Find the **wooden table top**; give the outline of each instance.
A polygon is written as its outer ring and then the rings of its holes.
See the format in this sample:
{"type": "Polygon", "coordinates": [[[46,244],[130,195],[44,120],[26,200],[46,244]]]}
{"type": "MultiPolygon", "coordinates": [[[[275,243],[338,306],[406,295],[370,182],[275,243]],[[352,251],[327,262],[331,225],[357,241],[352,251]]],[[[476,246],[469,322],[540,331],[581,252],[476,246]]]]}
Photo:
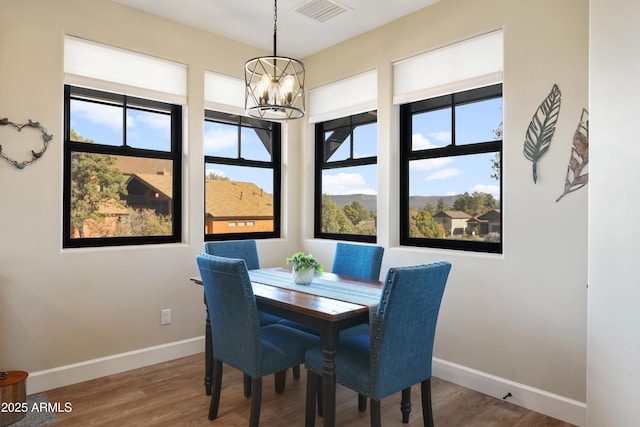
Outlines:
{"type": "MultiPolygon", "coordinates": [[[[362,314],[368,314],[369,309],[366,305],[356,304],[331,298],[305,293],[302,287],[300,291],[281,288],[260,283],[252,282],[253,291],[257,301],[261,301],[267,304],[303,314],[312,315],[316,318],[332,321],[336,321],[362,314]]],[[[330,273],[322,273],[321,278],[342,284],[355,284],[379,289],[383,286],[380,281],[362,279],[330,273]]],[[[201,285],[202,283],[200,277],[192,277],[191,280],[201,285]]],[[[289,268],[282,267],[274,269],[289,272],[289,268]]]]}

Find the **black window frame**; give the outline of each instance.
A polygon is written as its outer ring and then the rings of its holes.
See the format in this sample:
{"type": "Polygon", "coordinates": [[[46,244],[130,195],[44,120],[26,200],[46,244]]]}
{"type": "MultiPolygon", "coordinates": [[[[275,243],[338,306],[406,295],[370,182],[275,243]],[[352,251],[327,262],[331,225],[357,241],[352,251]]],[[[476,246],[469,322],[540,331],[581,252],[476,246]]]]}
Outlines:
{"type": "Polygon", "coordinates": [[[353,134],[356,127],[373,123],[377,123],[377,109],[367,112],[317,123],[315,125],[315,169],[314,210],[314,238],[371,243],[377,243],[377,228],[374,236],[357,234],[329,233],[322,232],[322,174],[324,170],[358,166],[377,165],[377,146],[375,156],[354,158],[354,139],[353,134]],[[325,135],[327,131],[335,130],[341,128],[348,128],[350,138],[350,157],[344,160],[328,161],[330,154],[330,140],[325,140],[325,135]]]}
{"type": "Polygon", "coordinates": [[[282,143],[281,139],[282,131],[280,123],[246,116],[205,109],[205,121],[221,123],[227,125],[237,126],[238,138],[238,154],[236,158],[204,155],[205,192],[203,193],[204,207],[203,217],[206,225],[206,164],[219,164],[244,167],[254,167],[273,170],[273,205],[274,227],[273,231],[256,232],[204,234],[204,241],[242,240],[251,239],[258,239],[281,238],[281,232],[281,147],[282,143]],[[271,132],[271,161],[267,161],[246,159],[241,157],[241,146],[242,142],[241,135],[242,128],[267,129],[271,132]]]}
{"type": "Polygon", "coordinates": [[[502,83],[493,85],[454,93],[401,105],[400,110],[400,157],[399,161],[400,173],[400,245],[501,254],[503,250],[503,173],[503,138],[487,141],[455,145],[455,107],[469,103],[498,98],[503,98],[503,92],[502,83]],[[450,239],[417,238],[409,236],[409,217],[410,213],[409,198],[409,165],[411,160],[453,157],[474,154],[484,154],[486,153],[498,153],[500,165],[500,195],[499,206],[501,218],[500,223],[500,242],[484,242],[450,239]],[[413,151],[412,146],[412,115],[443,108],[451,108],[451,126],[452,142],[449,146],[413,151]]]}
{"type": "Polygon", "coordinates": [[[64,85],[64,142],[63,165],[63,248],[102,247],[153,244],[178,243],[182,240],[182,106],[168,103],[82,87],[64,85]],[[172,161],[172,234],[164,236],[132,236],[71,238],[71,159],[74,152],[159,159],[172,161]],[[120,106],[123,111],[123,143],[119,146],[71,141],[71,103],[72,99],[120,106]],[[134,148],[127,145],[127,110],[129,104],[133,104],[136,110],[143,110],[146,106],[150,111],[167,110],[171,117],[171,151],[134,148]]]}

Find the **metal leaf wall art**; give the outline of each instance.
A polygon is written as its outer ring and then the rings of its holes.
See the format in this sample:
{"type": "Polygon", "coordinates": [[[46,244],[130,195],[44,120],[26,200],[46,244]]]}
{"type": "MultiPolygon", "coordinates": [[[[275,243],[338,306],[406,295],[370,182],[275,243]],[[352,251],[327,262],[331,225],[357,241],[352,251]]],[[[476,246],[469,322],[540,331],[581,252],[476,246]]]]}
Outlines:
{"type": "Polygon", "coordinates": [[[559,116],[561,100],[561,92],[555,83],[549,94],[539,107],[534,115],[526,133],[524,147],[524,156],[533,163],[533,177],[534,183],[537,183],[538,176],[537,169],[538,162],[542,156],[546,153],[550,146],[551,140],[554,134],[557,121],[559,116]]]}
{"type": "Polygon", "coordinates": [[[573,143],[565,181],[564,193],[555,201],[558,202],[566,195],[583,187],[588,183],[588,172],[585,171],[588,165],[589,149],[589,140],[588,136],[589,126],[589,119],[587,110],[583,108],[580,121],[574,134],[573,143]]]}

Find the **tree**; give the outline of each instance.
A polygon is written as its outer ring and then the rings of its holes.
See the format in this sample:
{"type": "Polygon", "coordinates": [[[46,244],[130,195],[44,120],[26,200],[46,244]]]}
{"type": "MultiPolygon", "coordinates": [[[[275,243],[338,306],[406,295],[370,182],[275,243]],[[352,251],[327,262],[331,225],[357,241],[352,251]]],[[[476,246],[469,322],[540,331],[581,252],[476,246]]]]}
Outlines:
{"type": "Polygon", "coordinates": [[[153,209],[134,209],[129,207],[126,214],[121,216],[117,226],[115,234],[118,236],[164,236],[172,234],[172,222],[170,217],[156,213],[153,209]]]}
{"type": "Polygon", "coordinates": [[[219,172],[215,171],[212,171],[207,174],[207,179],[214,180],[228,181],[230,180],[228,176],[223,175],[219,172]]]}
{"type": "Polygon", "coordinates": [[[359,202],[354,200],[350,205],[346,205],[343,210],[346,216],[347,216],[354,226],[359,224],[361,222],[370,219],[371,215],[369,211],[359,202]]]}
{"type": "Polygon", "coordinates": [[[322,212],[321,216],[322,224],[322,233],[352,234],[355,231],[352,223],[339,206],[327,195],[323,195],[322,200],[322,212]]]}
{"type": "MultiPolygon", "coordinates": [[[[491,162],[491,167],[493,171],[491,175],[491,179],[492,178],[499,181],[501,174],[501,161],[500,152],[496,152],[494,158],[490,160],[491,162]]],[[[501,122],[498,128],[493,131],[495,135],[495,140],[502,139],[503,133],[503,122],[501,122]]]]}
{"type": "Polygon", "coordinates": [[[472,216],[481,215],[493,209],[496,209],[498,204],[492,194],[487,193],[475,192],[471,195],[466,191],[463,195],[459,196],[453,204],[453,209],[464,212],[472,216]]]}
{"type": "Polygon", "coordinates": [[[441,225],[436,222],[427,208],[419,210],[411,207],[409,217],[409,237],[416,237],[443,239],[446,237],[445,232],[441,225]]]}
{"type": "MultiPolygon", "coordinates": [[[[111,155],[75,152],[71,156],[71,223],[77,228],[80,238],[85,238],[84,223],[90,219],[97,223],[101,222],[105,216],[99,209],[109,203],[125,208],[125,202],[121,199],[121,195],[127,195],[126,178],[115,165],[115,157],[111,155]]],[[[92,139],[84,139],[71,129],[71,141],[94,143],[92,139]]]]}

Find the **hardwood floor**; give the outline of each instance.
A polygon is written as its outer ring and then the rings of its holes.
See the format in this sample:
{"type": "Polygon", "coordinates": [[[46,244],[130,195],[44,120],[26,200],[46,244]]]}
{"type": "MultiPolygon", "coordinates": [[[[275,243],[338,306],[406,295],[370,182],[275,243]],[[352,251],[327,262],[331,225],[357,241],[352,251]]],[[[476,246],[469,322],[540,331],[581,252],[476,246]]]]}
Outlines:
{"type": "MultiPolygon", "coordinates": [[[[224,364],[223,385],[218,419],[211,421],[207,418],[210,397],[205,395],[203,386],[204,356],[199,354],[193,356],[56,389],[45,392],[51,403],[72,403],[72,412],[58,414],[60,421],[56,426],[202,426],[247,427],[250,410],[250,400],[243,397],[242,375],[238,371],[224,364]]],[[[440,427],[486,426],[505,427],[567,427],[571,425],[433,377],[432,392],[435,426],[440,427]]],[[[285,393],[276,395],[271,375],[263,379],[263,397],[260,425],[270,427],[282,427],[303,426],[306,388],[306,372],[302,369],[300,380],[293,380],[289,371],[285,393]]],[[[357,409],[357,394],[343,387],[337,386],[337,425],[343,427],[369,427],[369,412],[360,413],[357,409]]],[[[419,385],[412,390],[412,411],[409,424],[402,424],[400,410],[400,393],[382,401],[383,426],[422,426],[419,385]]],[[[322,426],[322,418],[317,417],[315,426],[322,426]]]]}

